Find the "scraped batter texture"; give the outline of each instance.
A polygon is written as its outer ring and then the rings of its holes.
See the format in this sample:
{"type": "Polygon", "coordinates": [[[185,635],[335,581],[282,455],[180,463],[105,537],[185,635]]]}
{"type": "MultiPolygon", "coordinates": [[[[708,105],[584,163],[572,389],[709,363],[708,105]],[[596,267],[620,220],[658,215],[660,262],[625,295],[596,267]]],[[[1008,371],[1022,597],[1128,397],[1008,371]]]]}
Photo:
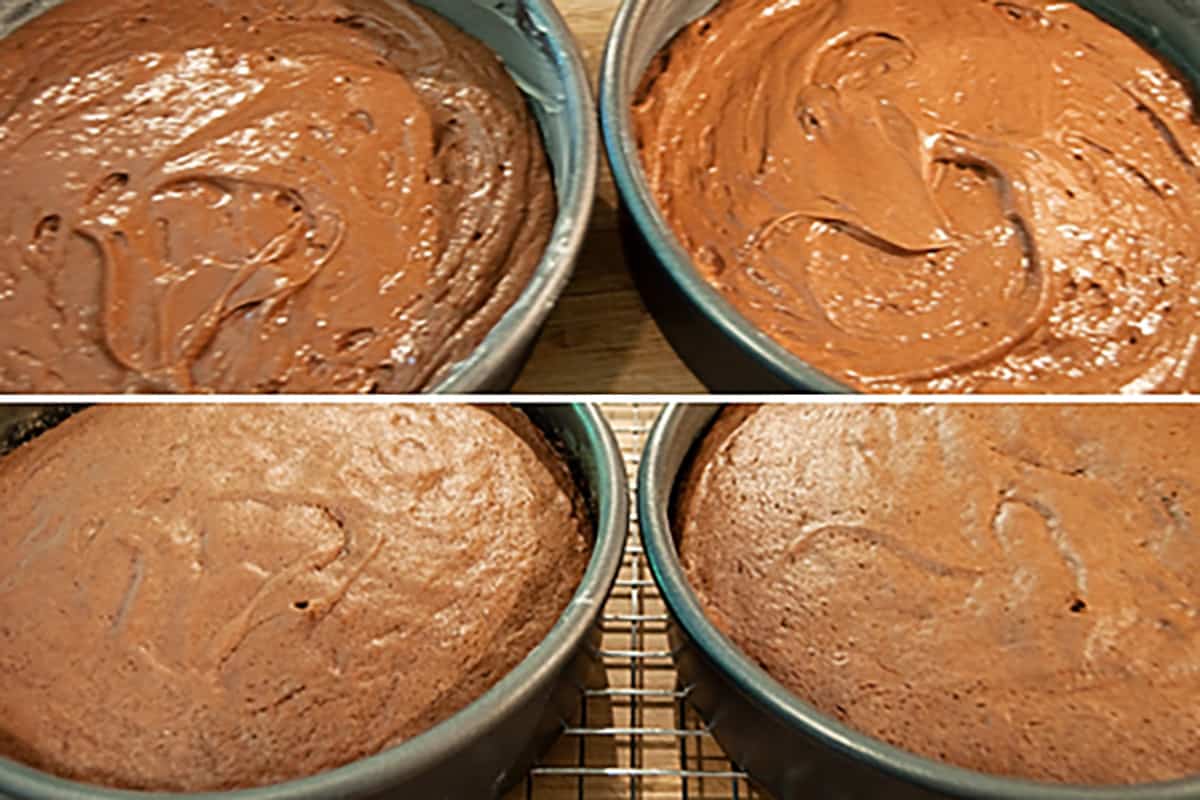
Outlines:
{"type": "Polygon", "coordinates": [[[566,466],[531,422],[517,411],[453,406],[227,406],[107,407],[86,410],[0,460],[0,754],[63,776],[108,786],[171,791],[219,790],[273,783],[337,767],[418,735],[476,699],[513,669],[547,635],[579,585],[589,557],[592,528],[566,466]]]}
{"type": "Polygon", "coordinates": [[[783,407],[739,408],[724,413],[707,436],[683,482],[674,522],[683,564],[710,618],[745,652],[800,698],[858,730],[912,752],[984,772],[1054,782],[1086,784],[1130,784],[1200,775],[1200,706],[1200,530],[1200,455],[1192,445],[1200,434],[1200,407],[1024,406],[783,407]]]}
{"type": "Polygon", "coordinates": [[[0,391],[400,392],[429,387],[449,365],[473,350],[526,286],[550,236],[556,205],[538,130],[515,85],[489,50],[440,18],[403,0],[248,0],[244,2],[141,0],[70,0],[0,42],[0,391]]]}
{"type": "Polygon", "coordinates": [[[723,0],[715,11],[686,28],[651,70],[633,109],[644,165],[665,217],[703,275],[742,314],[795,354],[857,389],[882,392],[1175,392],[1200,390],[1200,276],[1200,134],[1186,87],[1152,54],[1073,3],[1032,0],[723,0]]]}

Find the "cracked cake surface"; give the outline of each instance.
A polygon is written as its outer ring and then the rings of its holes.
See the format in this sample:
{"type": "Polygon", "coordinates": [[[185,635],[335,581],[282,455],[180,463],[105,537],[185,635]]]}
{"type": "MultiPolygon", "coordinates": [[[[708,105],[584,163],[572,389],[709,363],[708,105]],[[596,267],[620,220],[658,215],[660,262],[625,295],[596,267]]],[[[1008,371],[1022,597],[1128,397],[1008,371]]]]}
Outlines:
{"type": "Polygon", "coordinates": [[[578,586],[589,558],[592,529],[568,469],[538,429],[519,410],[460,406],[185,406],[102,406],[87,409],[0,459],[0,754],[68,778],[115,787],[175,791],[223,790],[275,783],[337,767],[414,737],[471,703],[517,665],[548,633],[578,586]]]}
{"type": "Polygon", "coordinates": [[[868,406],[745,406],[724,412],[700,446],[678,496],[674,519],[682,561],[709,617],[736,645],[797,696],[855,729],[921,755],[989,773],[1070,784],[1132,784],[1200,774],[1200,713],[1194,701],[1200,686],[1200,542],[1197,538],[1200,409],[1192,406],[868,406]]]}

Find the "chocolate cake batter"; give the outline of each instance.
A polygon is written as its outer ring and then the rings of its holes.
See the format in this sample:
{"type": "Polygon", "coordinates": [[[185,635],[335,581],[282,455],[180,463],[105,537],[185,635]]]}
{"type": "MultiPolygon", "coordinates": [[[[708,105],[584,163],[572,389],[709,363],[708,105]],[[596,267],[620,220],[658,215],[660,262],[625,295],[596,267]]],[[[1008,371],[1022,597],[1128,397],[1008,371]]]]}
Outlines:
{"type": "Polygon", "coordinates": [[[1200,685],[1200,542],[1197,538],[1200,411],[1198,407],[1042,406],[775,407],[728,410],[706,438],[688,475],[675,517],[684,567],[710,617],[737,645],[798,696],[854,728],[907,750],[984,772],[1055,782],[1122,785],[1199,775],[1200,685]]]}
{"type": "Polygon", "coordinates": [[[1033,0],[723,0],[714,12],[685,29],[648,75],[633,112],[646,171],[666,219],[704,277],[747,318],[797,355],[855,388],[880,392],[1172,392],[1200,390],[1200,276],[1200,135],[1189,94],[1168,68],[1129,38],[1072,3],[1033,0]]]}
{"type": "Polygon", "coordinates": [[[531,423],[518,412],[453,406],[174,406],[93,408],[72,418],[0,460],[0,754],[73,779],[116,787],[179,791],[219,790],[280,782],[336,767],[414,737],[468,704],[501,679],[542,640],[565,609],[586,568],[592,531],[566,466],[531,423]]]}
{"type": "Polygon", "coordinates": [[[249,0],[242,2],[143,0],[71,0],[0,41],[0,336],[0,391],[401,392],[436,383],[441,369],[470,353],[524,289],[547,244],[556,208],[540,136],[518,90],[489,50],[442,19],[403,0],[249,0]]]}

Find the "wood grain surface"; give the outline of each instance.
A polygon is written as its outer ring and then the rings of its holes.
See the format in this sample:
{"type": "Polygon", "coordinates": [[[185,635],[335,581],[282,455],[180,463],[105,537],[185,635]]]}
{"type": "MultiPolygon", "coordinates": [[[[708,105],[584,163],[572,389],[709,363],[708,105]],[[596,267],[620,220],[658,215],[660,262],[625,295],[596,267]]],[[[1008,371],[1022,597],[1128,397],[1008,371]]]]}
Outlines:
{"type": "MultiPolygon", "coordinates": [[[[547,323],[531,360],[515,386],[518,393],[652,394],[659,393],[704,393],[704,388],[674,353],[641,303],[623,258],[617,227],[616,191],[603,153],[601,177],[589,234],[577,263],[575,277],[547,323]]],[[[595,85],[604,45],[619,0],[558,0],[557,4],[580,43],[595,85]]]]}

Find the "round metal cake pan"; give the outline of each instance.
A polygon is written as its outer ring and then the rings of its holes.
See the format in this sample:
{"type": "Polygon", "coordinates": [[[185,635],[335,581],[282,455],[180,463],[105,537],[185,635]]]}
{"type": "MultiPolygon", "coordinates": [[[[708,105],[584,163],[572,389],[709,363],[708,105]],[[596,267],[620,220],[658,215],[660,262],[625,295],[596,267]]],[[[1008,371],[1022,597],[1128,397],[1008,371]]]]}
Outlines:
{"type": "Polygon", "coordinates": [[[623,0],[606,43],[600,79],[600,116],[604,143],[619,193],[622,240],[630,270],[644,302],[672,347],[689,368],[714,393],[846,393],[851,389],[800,359],[754,325],[704,279],[666,221],[651,190],[640,155],[632,117],[633,99],[651,62],[681,29],[717,5],[717,0],[623,0]]]}
{"type": "MultiPolygon", "coordinates": [[[[545,639],[523,661],[481,697],[450,718],[418,736],[374,756],[311,777],[260,788],[223,792],[183,794],[112,790],[64,780],[0,757],[0,797],[16,800],[386,800],[472,800],[498,797],[522,778],[537,757],[578,713],[580,686],[599,686],[605,677],[597,656],[599,621],[603,605],[620,569],[628,526],[628,492],[623,460],[615,437],[597,407],[585,404],[521,406],[566,457],[595,520],[596,537],[587,571],[570,604],[545,639]]],[[[35,435],[44,427],[28,409],[0,409],[0,444],[35,435]]],[[[51,422],[62,418],[62,406],[44,408],[51,422]]]]}
{"type": "Polygon", "coordinates": [[[721,408],[715,405],[676,405],[664,410],[650,433],[638,476],[638,514],[647,561],[667,607],[671,621],[669,633],[682,688],[723,749],[752,779],[780,800],[836,799],[841,800],[930,800],[934,798],[970,798],[980,800],[1200,800],[1200,777],[1172,783],[1116,787],[1085,787],[1036,783],[973,772],[906,752],[858,732],[821,713],[783,687],[710,623],[682,568],[671,527],[672,503],[677,482],[687,469],[690,456],[721,408]]]}
{"type": "MultiPolygon", "coordinates": [[[[644,302],[677,354],[711,391],[718,393],[852,393],[856,390],[797,357],[745,317],[704,279],[664,218],[647,180],[632,119],[633,99],[651,62],[682,28],[714,8],[719,0],[623,0],[608,38],[600,78],[600,113],[603,141],[620,195],[622,238],[630,268],[644,302]]],[[[1195,87],[1200,76],[1200,5],[1192,0],[1173,2],[1146,2],[1142,0],[1077,0],[1078,4],[1140,40],[1177,66],[1195,87]]]]}
{"type": "MultiPolygon", "coordinates": [[[[501,59],[527,99],[539,125],[552,169],[558,208],[551,239],[533,275],[523,292],[469,356],[441,371],[429,391],[461,394],[503,392],[512,387],[529,357],[539,333],[570,280],[590,221],[598,174],[599,133],[589,75],[576,40],[552,0],[412,0],[417,4],[435,11],[491,48],[501,59]]],[[[4,35],[64,0],[0,0],[0,37],[4,35]]]]}
{"type": "Polygon", "coordinates": [[[438,12],[489,46],[500,56],[529,101],[540,126],[553,171],[559,210],[549,245],[529,285],[473,353],[450,370],[435,386],[435,391],[445,393],[502,392],[511,388],[529,357],[539,333],[570,280],[590,221],[597,182],[599,158],[599,130],[589,74],[575,39],[552,0],[414,0],[438,12]]]}

